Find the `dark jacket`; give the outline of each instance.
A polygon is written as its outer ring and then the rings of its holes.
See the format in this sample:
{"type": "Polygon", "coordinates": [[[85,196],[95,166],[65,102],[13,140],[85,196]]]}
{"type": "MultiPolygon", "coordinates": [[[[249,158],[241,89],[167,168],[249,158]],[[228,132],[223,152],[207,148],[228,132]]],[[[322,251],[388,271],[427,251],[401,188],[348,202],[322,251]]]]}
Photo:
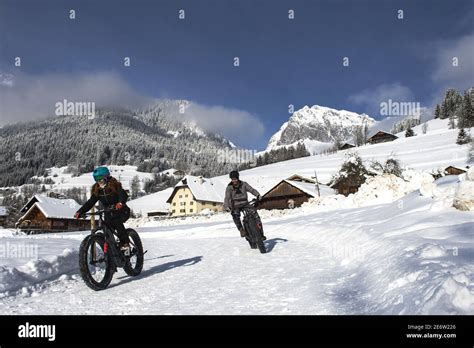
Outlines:
{"type": "Polygon", "coordinates": [[[128,196],[124,189],[122,187],[121,183],[114,178],[112,176],[104,189],[100,188],[99,184],[97,183],[94,184],[91,191],[91,198],[77,211],[81,214],[88,212],[95,204],[99,201],[104,208],[109,208],[120,202],[124,207],[116,212],[111,213],[109,216],[112,218],[118,218],[124,222],[130,217],[130,210],[126,203],[128,196]]]}
{"type": "Polygon", "coordinates": [[[251,187],[248,183],[240,180],[238,185],[234,187],[231,181],[226,188],[224,204],[224,209],[229,209],[231,210],[245,206],[248,202],[248,197],[247,192],[251,193],[257,197],[260,195],[258,191],[251,187]]]}

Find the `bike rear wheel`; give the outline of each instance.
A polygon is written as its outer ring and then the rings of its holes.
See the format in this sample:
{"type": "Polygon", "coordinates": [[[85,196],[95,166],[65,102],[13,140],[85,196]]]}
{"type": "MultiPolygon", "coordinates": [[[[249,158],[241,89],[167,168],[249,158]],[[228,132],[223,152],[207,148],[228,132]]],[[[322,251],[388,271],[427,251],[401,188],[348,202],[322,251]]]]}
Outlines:
{"type": "Polygon", "coordinates": [[[141,240],[138,234],[135,230],[131,229],[126,229],[129,236],[130,244],[130,256],[124,266],[124,270],[128,275],[132,276],[136,276],[140,274],[143,268],[144,258],[143,248],[141,240]]]}
{"type": "Polygon", "coordinates": [[[100,234],[94,234],[86,237],[81,244],[79,252],[79,262],[80,272],[83,279],[87,286],[96,291],[105,289],[111,282],[113,275],[112,266],[109,257],[104,251],[105,237],[100,234]]]}
{"type": "Polygon", "coordinates": [[[267,251],[263,240],[261,231],[257,228],[256,222],[252,221],[247,225],[249,229],[251,242],[252,240],[251,246],[252,248],[252,244],[256,246],[259,250],[262,253],[266,253],[267,251]]]}

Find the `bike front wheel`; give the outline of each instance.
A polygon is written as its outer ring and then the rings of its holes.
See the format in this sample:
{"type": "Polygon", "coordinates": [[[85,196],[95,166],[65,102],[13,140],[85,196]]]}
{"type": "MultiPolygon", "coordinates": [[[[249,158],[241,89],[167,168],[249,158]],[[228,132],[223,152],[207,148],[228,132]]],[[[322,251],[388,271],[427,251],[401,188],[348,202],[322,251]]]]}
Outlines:
{"type": "Polygon", "coordinates": [[[105,237],[100,234],[93,234],[86,237],[81,244],[79,252],[79,262],[80,272],[83,279],[87,286],[96,291],[105,289],[111,282],[113,275],[112,266],[108,254],[104,252],[105,237]]]}

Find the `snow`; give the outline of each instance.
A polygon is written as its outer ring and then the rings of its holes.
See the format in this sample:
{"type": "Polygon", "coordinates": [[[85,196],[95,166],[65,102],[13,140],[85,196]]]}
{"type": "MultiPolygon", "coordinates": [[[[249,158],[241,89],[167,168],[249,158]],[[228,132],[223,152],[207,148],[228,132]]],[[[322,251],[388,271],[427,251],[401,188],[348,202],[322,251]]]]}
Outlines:
{"type": "Polygon", "coordinates": [[[460,210],[473,211],[474,209],[474,167],[470,169],[465,177],[467,180],[460,182],[455,192],[453,203],[454,207],[460,210]]]}
{"type": "Polygon", "coordinates": [[[32,236],[6,236],[0,239],[0,245],[6,241],[39,245],[42,255],[19,266],[17,259],[2,258],[0,312],[11,314],[474,314],[474,212],[457,210],[451,206],[433,209],[437,201],[449,198],[463,181],[445,177],[434,182],[439,196],[425,196],[417,190],[395,199],[415,184],[425,182],[412,173],[410,182],[400,181],[389,175],[375,179],[358,192],[359,200],[347,197],[347,208],[327,210],[313,202],[291,210],[261,212],[267,237],[268,254],[261,254],[250,248],[239,236],[228,213],[183,220],[175,219],[150,221],[138,229],[146,250],[144,271],[136,278],[127,277],[120,269],[107,290],[95,293],[84,285],[78,273],[77,252],[81,240],[88,232],[32,236]],[[374,202],[375,190],[393,192],[374,202]],[[130,305],[123,306],[123,298],[130,300],[130,305]]]}
{"type": "MultiPolygon", "coordinates": [[[[400,138],[392,142],[359,147],[357,151],[365,162],[375,159],[383,162],[394,155],[404,167],[402,178],[387,174],[368,178],[357,193],[346,196],[330,194],[314,198],[298,208],[286,210],[260,210],[266,236],[267,255],[252,249],[240,237],[229,214],[219,213],[172,219],[141,218],[128,220],[127,225],[137,228],[146,250],[144,270],[140,276],[131,279],[120,269],[108,289],[101,292],[92,292],[79,277],[77,254],[81,240],[90,232],[81,232],[28,236],[15,234],[13,230],[1,230],[0,238],[0,313],[12,314],[305,314],[309,315],[372,314],[474,314],[474,210],[458,209],[457,202],[468,205],[472,198],[473,172],[434,179],[428,172],[451,165],[464,166],[468,147],[456,145],[457,130],[448,130],[446,120],[432,120],[426,134],[408,138],[400,138]],[[37,245],[37,255],[27,259],[4,254],[9,245],[37,245]]],[[[332,155],[308,157],[255,168],[241,172],[241,177],[262,193],[294,173],[310,178],[316,169],[320,181],[326,182],[338,170],[344,159],[343,151],[332,155]]],[[[136,201],[138,207],[144,211],[154,204],[155,196],[136,201]]],[[[210,179],[216,185],[228,185],[228,175],[210,179]]]]}
{"type": "MultiPolygon", "coordinates": [[[[456,145],[458,129],[448,129],[448,120],[435,120],[428,121],[429,127],[427,133],[407,138],[400,138],[390,142],[375,144],[370,144],[347,150],[352,152],[356,150],[367,165],[372,159],[382,162],[395,156],[401,162],[402,166],[407,167],[413,170],[430,172],[436,169],[443,169],[450,165],[464,167],[466,162],[469,145],[456,145]]],[[[313,176],[316,169],[319,182],[327,184],[330,180],[332,175],[338,171],[345,159],[345,151],[340,151],[330,155],[318,155],[280,162],[261,167],[257,167],[241,172],[241,179],[248,182],[258,190],[266,191],[281,180],[295,173],[308,177],[313,176]]],[[[228,175],[215,178],[224,182],[228,182],[228,175]]]]}
{"type": "MultiPolygon", "coordinates": [[[[51,189],[61,190],[62,189],[69,189],[75,187],[83,187],[90,189],[94,183],[94,180],[91,173],[86,173],[79,176],[73,177],[72,174],[65,173],[69,167],[65,166],[60,168],[54,167],[48,169],[49,175],[48,177],[54,181],[54,185],[52,185],[51,189]]],[[[118,165],[107,165],[111,173],[111,175],[120,181],[125,189],[130,189],[130,183],[134,176],[139,176],[141,186],[143,189],[143,182],[146,180],[151,180],[154,174],[137,171],[137,166],[125,165],[122,166],[118,165]]],[[[39,177],[43,179],[45,177],[39,177]]]]}

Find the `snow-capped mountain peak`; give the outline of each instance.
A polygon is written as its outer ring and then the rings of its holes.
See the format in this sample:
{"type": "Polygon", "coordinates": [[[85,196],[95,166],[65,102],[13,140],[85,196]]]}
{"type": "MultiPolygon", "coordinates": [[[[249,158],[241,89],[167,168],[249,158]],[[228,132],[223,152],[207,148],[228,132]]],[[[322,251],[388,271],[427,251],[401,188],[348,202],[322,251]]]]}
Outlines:
{"type": "Polygon", "coordinates": [[[282,125],[279,131],[271,137],[267,147],[267,151],[281,146],[294,144],[296,142],[302,142],[309,140],[326,143],[330,143],[338,139],[342,141],[351,138],[354,133],[355,127],[368,125],[369,129],[376,121],[366,114],[359,114],[345,110],[340,110],[318,105],[314,105],[310,107],[306,105],[292,114],[287,122],[282,125]]]}

